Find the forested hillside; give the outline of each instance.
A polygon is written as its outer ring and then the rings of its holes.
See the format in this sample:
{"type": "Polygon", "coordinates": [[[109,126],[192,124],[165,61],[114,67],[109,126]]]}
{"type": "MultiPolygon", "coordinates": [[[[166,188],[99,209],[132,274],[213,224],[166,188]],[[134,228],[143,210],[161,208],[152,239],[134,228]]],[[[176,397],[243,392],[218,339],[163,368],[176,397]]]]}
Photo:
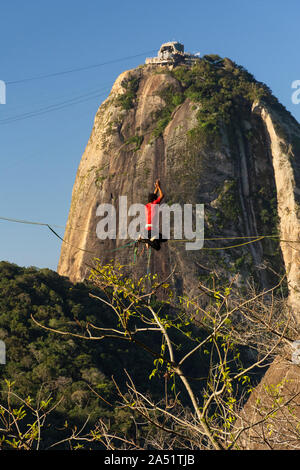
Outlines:
{"type": "MultiPolygon", "coordinates": [[[[0,339],[6,343],[7,363],[0,366],[0,447],[24,449],[74,448],[103,449],[187,449],[226,448],[234,446],[240,435],[240,430],[235,428],[241,409],[280,345],[278,338],[285,329],[282,319],[282,304],[273,300],[267,305],[262,295],[253,293],[246,299],[231,297],[231,287],[225,285],[216,289],[212,278],[211,287],[202,285],[208,303],[205,311],[194,299],[173,296],[168,283],[158,283],[156,275],[145,276],[136,281],[125,276],[121,265],[116,269],[111,265],[102,266],[97,260],[89,281],[76,284],[48,269],[24,268],[5,262],[0,262],[0,339]],[[170,300],[158,301],[156,293],[160,288],[170,295],[170,300]],[[269,320],[272,311],[272,322],[266,326],[266,311],[269,320]]],[[[243,433],[250,427],[243,424],[243,433]]]]}
{"type": "MultiPolygon", "coordinates": [[[[59,402],[48,418],[48,424],[43,431],[44,440],[42,444],[46,447],[70,434],[69,430],[72,425],[81,425],[88,419],[87,430],[93,428],[98,418],[109,419],[113,428],[123,431],[130,429],[132,422],[128,412],[119,410],[104,401],[115,403],[115,388],[111,379],[112,375],[121,387],[125,384],[124,369],[128,369],[134,377],[142,391],[151,387],[160,390],[160,380],[147,380],[153,368],[153,358],[144,354],[139,348],[121,340],[107,338],[103,341],[87,341],[78,337],[57,334],[38,326],[31,318],[51,328],[75,333],[81,335],[83,331],[83,324],[90,322],[102,327],[114,326],[112,315],[105,306],[89,296],[90,292],[97,292],[94,287],[87,284],[72,284],[67,279],[48,269],[24,268],[5,262],[0,262],[0,339],[5,341],[7,356],[6,365],[0,365],[1,404],[6,403],[6,392],[12,381],[12,390],[22,399],[31,398],[34,404],[51,399],[49,407],[59,402]],[[98,398],[91,388],[103,398],[98,398]]],[[[21,403],[16,397],[11,396],[14,406],[18,407],[21,403]]]]}

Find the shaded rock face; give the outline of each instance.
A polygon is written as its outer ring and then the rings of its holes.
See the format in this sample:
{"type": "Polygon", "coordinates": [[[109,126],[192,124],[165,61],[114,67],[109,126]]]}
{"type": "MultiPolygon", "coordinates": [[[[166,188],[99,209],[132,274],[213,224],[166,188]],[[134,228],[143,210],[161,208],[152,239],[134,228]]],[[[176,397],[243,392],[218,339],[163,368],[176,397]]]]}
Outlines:
{"type": "MultiPolygon", "coordinates": [[[[88,277],[94,256],[100,258],[103,263],[117,261],[128,266],[128,270],[138,276],[146,273],[147,260],[145,255],[139,257],[133,266],[133,246],[122,247],[130,240],[99,240],[95,231],[100,218],[95,214],[100,203],[112,203],[118,213],[120,196],[128,196],[128,206],[134,203],[146,203],[147,195],[153,188],[155,179],[160,178],[167,204],[179,203],[204,204],[205,218],[205,244],[203,250],[187,251],[183,242],[170,241],[162,246],[161,252],[151,252],[150,270],[162,278],[175,269],[172,282],[178,293],[197,293],[198,280],[206,280],[212,271],[216,272],[219,279],[230,279],[237,275],[237,285],[241,286],[251,275],[263,287],[271,286],[274,279],[268,266],[278,273],[287,272],[291,299],[295,312],[299,314],[300,300],[299,254],[294,243],[280,242],[268,238],[249,244],[229,249],[219,249],[251,240],[208,240],[221,237],[254,237],[262,235],[279,234],[283,240],[299,240],[300,154],[300,127],[287,111],[262,100],[240,99],[239,107],[229,125],[221,123],[217,136],[207,138],[199,122],[199,113],[204,106],[201,98],[194,99],[193,93],[187,93],[187,82],[167,67],[156,68],[145,66],[123,73],[118,77],[108,97],[101,105],[95,117],[94,126],[77,172],[67,226],[57,272],[76,282],[88,277]]],[[[226,59],[224,63],[225,73],[236,73],[231,61],[226,59]]]]}

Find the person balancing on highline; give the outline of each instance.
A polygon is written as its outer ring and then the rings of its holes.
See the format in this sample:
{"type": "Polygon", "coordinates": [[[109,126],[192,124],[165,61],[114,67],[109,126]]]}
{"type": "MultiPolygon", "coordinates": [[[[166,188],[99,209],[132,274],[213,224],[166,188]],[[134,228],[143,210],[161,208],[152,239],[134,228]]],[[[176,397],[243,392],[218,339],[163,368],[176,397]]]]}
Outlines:
{"type": "Polygon", "coordinates": [[[151,247],[158,251],[161,247],[161,242],[166,242],[167,240],[163,238],[159,230],[157,222],[157,207],[160,203],[164,197],[159,180],[156,180],[154,192],[148,194],[148,202],[145,206],[146,223],[145,228],[143,235],[138,238],[142,242],[144,238],[147,248],[151,247]]]}

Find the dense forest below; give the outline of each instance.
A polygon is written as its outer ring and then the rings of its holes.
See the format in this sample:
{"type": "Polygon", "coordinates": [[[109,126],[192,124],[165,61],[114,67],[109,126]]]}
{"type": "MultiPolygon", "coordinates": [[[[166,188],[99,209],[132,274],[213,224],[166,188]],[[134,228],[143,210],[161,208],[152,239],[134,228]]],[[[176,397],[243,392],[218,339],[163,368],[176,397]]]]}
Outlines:
{"type": "Polygon", "coordinates": [[[14,393],[23,399],[30,397],[35,403],[51,398],[53,403],[60,402],[50,416],[43,445],[47,447],[69,433],[68,427],[75,425],[80,426],[89,418],[87,428],[91,429],[99,417],[106,419],[120,431],[127,431],[131,425],[130,413],[110,407],[105,401],[114,403],[115,389],[111,377],[122,387],[125,381],[124,369],[129,370],[142,391],[152,387],[152,391],[161,391],[160,379],[147,380],[153,368],[153,357],[146,355],[137,347],[121,340],[89,341],[56,333],[38,326],[32,319],[31,315],[41,324],[45,323],[51,328],[82,333],[81,323],[89,321],[100,326],[114,326],[111,314],[104,305],[89,296],[90,292],[96,292],[95,287],[85,284],[72,284],[67,279],[48,269],[24,268],[5,262],[0,262],[0,339],[4,341],[6,346],[6,364],[0,366],[1,403],[5,403],[5,399],[8,383],[12,383],[14,393]],[[94,392],[102,396],[101,400],[94,392]]]}
{"type": "MultiPolygon", "coordinates": [[[[273,353],[272,329],[265,329],[264,342],[267,349],[259,353],[255,345],[262,334],[261,329],[251,331],[244,321],[234,319],[235,307],[229,307],[230,288],[214,290],[207,312],[208,316],[199,321],[190,321],[187,305],[172,301],[159,301],[155,294],[142,303],[143,289],[136,302],[137,289],[149,278],[141,279],[137,284],[109,266],[99,266],[92,271],[90,281],[75,284],[51,270],[32,267],[25,268],[6,262],[0,262],[0,339],[6,346],[6,362],[0,365],[0,449],[104,449],[201,448],[221,448],[208,427],[198,443],[197,430],[194,426],[193,408],[199,413],[205,412],[210,427],[219,426],[229,443],[235,441],[231,434],[238,412],[265,372],[273,353]],[[132,302],[136,305],[127,321],[124,314],[132,302]],[[170,352],[173,348],[174,356],[168,360],[166,338],[170,352]],[[114,316],[114,309],[121,307],[120,314],[114,316]],[[220,404],[216,398],[216,389],[221,396],[220,404]],[[153,312],[154,320],[147,316],[147,311],[153,312]]],[[[255,296],[248,304],[258,308],[259,297],[255,296]]],[[[153,288],[156,282],[154,276],[151,282],[153,288]]],[[[168,291],[168,284],[161,286],[168,291]]]]}
{"type": "MultiPolygon", "coordinates": [[[[48,269],[26,268],[2,261],[0,265],[0,340],[4,341],[6,348],[6,364],[0,364],[0,381],[1,405],[7,407],[8,391],[13,391],[9,395],[10,404],[18,415],[22,399],[38,408],[42,402],[53,405],[53,409],[44,427],[40,447],[47,448],[70,435],[70,428],[84,426],[85,432],[90,432],[100,418],[109,424],[110,430],[131,435],[135,434],[131,411],[117,407],[116,383],[121,391],[126,391],[126,370],[134,380],[138,390],[144,393],[151,393],[151,397],[159,401],[165,395],[165,381],[162,371],[151,375],[155,358],[136,345],[130,342],[115,338],[93,341],[85,340],[85,325],[90,322],[101,328],[115,328],[117,325],[110,308],[89,295],[100,294],[96,286],[88,282],[73,284],[66,278],[48,269]],[[72,332],[72,335],[56,333],[56,331],[72,332]]],[[[195,371],[204,377],[208,374],[207,356],[199,355],[186,368],[192,375],[195,371]]],[[[157,334],[148,331],[146,341],[148,347],[159,353],[161,346],[157,334]]],[[[173,337],[178,349],[184,353],[185,347],[184,341],[177,340],[176,333],[173,337]]],[[[187,396],[178,383],[176,388],[181,394],[181,400],[184,404],[187,396]]],[[[24,418],[19,426],[25,430],[29,423],[24,413],[24,418]]],[[[7,445],[2,434],[4,448],[14,447],[13,443],[7,445]]],[[[200,397],[201,385],[197,383],[196,392],[200,397]]],[[[96,448],[102,447],[98,443],[96,448]]],[[[66,444],[59,446],[64,448],[66,444]]]]}

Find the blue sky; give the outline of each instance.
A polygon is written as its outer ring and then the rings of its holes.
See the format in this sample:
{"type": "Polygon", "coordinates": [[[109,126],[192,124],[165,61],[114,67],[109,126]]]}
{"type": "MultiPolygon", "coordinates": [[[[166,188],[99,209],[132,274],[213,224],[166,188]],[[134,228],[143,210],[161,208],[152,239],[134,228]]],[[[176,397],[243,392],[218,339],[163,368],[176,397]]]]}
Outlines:
{"type": "MultiPolygon", "coordinates": [[[[137,0],[108,2],[92,0],[54,0],[50,1],[32,0],[6,0],[1,3],[1,27],[0,31],[1,51],[0,79],[7,83],[6,105],[0,105],[0,216],[37,221],[64,226],[67,220],[73,184],[80,159],[88,140],[96,111],[109,92],[114,81],[121,72],[143,63],[150,50],[157,50],[164,41],[177,40],[183,42],[187,51],[204,54],[215,53],[241,64],[259,80],[267,84],[285,107],[300,121],[300,106],[292,103],[292,81],[300,80],[299,59],[299,31],[300,3],[296,0],[232,0],[162,1],[142,2],[137,0]],[[109,64],[71,73],[61,74],[37,80],[26,79],[82,68],[116,60],[109,64]],[[31,118],[30,113],[47,108],[47,112],[31,118]],[[53,110],[52,105],[61,105],[58,110],[53,110]]],[[[61,243],[46,227],[15,224],[0,220],[0,259],[26,266],[48,267],[55,270],[59,259],[61,243]]],[[[64,230],[57,230],[62,236],[64,230]]]]}

